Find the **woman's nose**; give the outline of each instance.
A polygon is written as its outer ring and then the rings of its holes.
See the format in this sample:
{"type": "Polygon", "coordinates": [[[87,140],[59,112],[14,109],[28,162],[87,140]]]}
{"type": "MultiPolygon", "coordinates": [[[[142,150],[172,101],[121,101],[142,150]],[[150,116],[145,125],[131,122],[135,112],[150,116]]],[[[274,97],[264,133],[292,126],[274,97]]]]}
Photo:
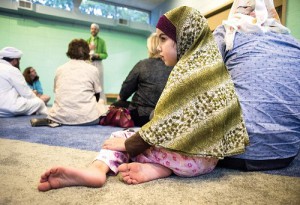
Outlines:
{"type": "Polygon", "coordinates": [[[157,50],[161,52],[161,48],[158,44],[157,49],[157,50]]]}

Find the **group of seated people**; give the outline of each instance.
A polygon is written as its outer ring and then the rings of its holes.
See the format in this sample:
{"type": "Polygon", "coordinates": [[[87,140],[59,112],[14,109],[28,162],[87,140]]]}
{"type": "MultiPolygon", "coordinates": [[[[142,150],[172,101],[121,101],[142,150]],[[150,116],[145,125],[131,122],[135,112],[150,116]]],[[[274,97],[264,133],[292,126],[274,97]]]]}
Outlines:
{"type": "MultiPolygon", "coordinates": [[[[204,17],[196,10],[189,7],[180,7],[172,10],[161,16],[157,24],[156,35],[151,35],[148,40],[149,58],[138,62],[124,81],[119,96],[119,101],[114,105],[128,107],[137,126],[141,127],[137,132],[121,131],[113,134],[104,143],[96,161],[86,170],[62,167],[53,167],[42,175],[39,187],[40,191],[69,186],[80,185],[100,188],[106,182],[106,174],[111,171],[116,174],[120,171],[124,182],[130,184],[137,184],[169,176],[173,173],[180,176],[190,177],[211,172],[216,166],[251,171],[276,169],[288,166],[299,153],[300,147],[300,43],[290,35],[290,30],[281,24],[272,0],[265,0],[265,4],[257,0],[249,1],[235,0],[232,7],[227,21],[223,22],[212,34],[204,17]],[[119,159],[107,159],[108,154],[111,158],[116,151],[119,159]],[[131,103],[126,101],[134,93],[131,103]],[[187,168],[183,166],[185,163],[191,165],[187,168]],[[135,161],[129,164],[129,159],[135,161]],[[77,180],[71,180],[71,176],[77,180]],[[176,162],[175,158],[181,162],[176,162]]],[[[56,71],[55,84],[55,102],[48,114],[48,119],[65,124],[98,124],[100,115],[106,111],[97,100],[97,94],[101,92],[97,76],[97,69],[85,62],[88,57],[88,46],[85,41],[76,39],[69,44],[68,56],[72,59],[56,71]],[[88,89],[77,81],[84,76],[93,83],[88,89]],[[84,93],[87,89],[90,93],[84,93]]],[[[2,76],[17,64],[7,63],[20,60],[20,51],[14,51],[16,55],[4,56],[5,50],[1,50],[0,90],[4,89],[2,76]]],[[[2,114],[10,107],[0,98],[0,116],[5,117],[12,116],[2,114]]],[[[41,107],[41,100],[29,94],[30,98],[41,107]]],[[[36,112],[44,114],[37,108],[23,113],[30,115],[36,112]]],[[[15,69],[16,76],[19,70],[15,69]]]]}
{"type": "Polygon", "coordinates": [[[20,60],[22,56],[22,52],[16,48],[10,47],[4,47],[0,52],[0,117],[12,117],[20,115],[45,114],[47,114],[47,108],[44,101],[37,96],[27,84],[24,77],[19,69],[20,64],[20,60]]]}

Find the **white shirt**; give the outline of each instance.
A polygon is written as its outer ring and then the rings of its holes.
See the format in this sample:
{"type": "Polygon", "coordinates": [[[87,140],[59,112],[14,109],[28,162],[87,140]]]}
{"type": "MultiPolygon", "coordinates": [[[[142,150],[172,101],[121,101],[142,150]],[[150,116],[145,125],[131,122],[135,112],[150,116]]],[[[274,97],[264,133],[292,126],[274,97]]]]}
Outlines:
{"type": "Polygon", "coordinates": [[[105,111],[99,107],[99,105],[96,100],[95,93],[100,93],[101,89],[98,69],[94,66],[82,60],[73,60],[72,60],[57,68],[55,78],[54,86],[55,98],[53,106],[49,111],[48,118],[62,124],[66,124],[70,125],[81,124],[91,122],[95,120],[101,116],[105,111]]]}

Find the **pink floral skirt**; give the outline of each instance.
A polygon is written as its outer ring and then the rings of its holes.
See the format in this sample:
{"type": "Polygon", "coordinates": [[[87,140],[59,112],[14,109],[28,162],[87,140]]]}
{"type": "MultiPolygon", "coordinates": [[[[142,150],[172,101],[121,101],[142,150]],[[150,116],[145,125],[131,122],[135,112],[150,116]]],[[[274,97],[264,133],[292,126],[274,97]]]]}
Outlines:
{"type": "MultiPolygon", "coordinates": [[[[152,146],[143,153],[139,155],[134,158],[129,158],[129,156],[126,152],[114,151],[105,149],[101,149],[96,159],[102,161],[109,166],[109,167],[114,174],[118,174],[118,166],[124,163],[129,163],[130,161],[142,163],[152,163],[159,164],[172,170],[174,174],[184,177],[192,177],[211,172],[215,167],[219,159],[214,158],[194,157],[188,156],[158,147],[154,147],[152,146]]],[[[129,138],[136,132],[126,131],[118,131],[111,134],[110,138],[118,137],[129,138]]]]}

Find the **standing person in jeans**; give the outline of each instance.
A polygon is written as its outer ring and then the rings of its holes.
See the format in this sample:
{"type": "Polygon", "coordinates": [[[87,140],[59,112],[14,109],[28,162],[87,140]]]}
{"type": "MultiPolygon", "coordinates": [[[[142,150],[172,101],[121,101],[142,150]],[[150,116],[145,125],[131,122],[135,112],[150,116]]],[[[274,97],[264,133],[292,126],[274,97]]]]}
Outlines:
{"type": "Polygon", "coordinates": [[[106,105],[106,98],[104,90],[104,70],[102,62],[102,60],[106,59],[108,56],[106,46],[106,44],[104,40],[98,36],[99,32],[100,32],[100,28],[98,24],[92,23],[90,29],[91,37],[87,39],[87,43],[89,44],[90,52],[90,61],[91,59],[93,65],[97,67],[99,70],[100,80],[100,84],[102,91],[100,94],[100,99],[102,99],[106,105]]]}
{"type": "Polygon", "coordinates": [[[157,49],[159,42],[158,36],[154,32],[147,38],[148,58],[140,61],[135,65],[126,78],[122,85],[119,95],[119,101],[112,104],[115,106],[125,107],[129,109],[130,113],[135,125],[140,127],[149,122],[151,113],[154,109],[168,79],[170,73],[173,67],[169,66],[166,66],[160,57],[158,49],[157,49]],[[133,94],[132,100],[130,102],[126,101],[133,94]]]}

